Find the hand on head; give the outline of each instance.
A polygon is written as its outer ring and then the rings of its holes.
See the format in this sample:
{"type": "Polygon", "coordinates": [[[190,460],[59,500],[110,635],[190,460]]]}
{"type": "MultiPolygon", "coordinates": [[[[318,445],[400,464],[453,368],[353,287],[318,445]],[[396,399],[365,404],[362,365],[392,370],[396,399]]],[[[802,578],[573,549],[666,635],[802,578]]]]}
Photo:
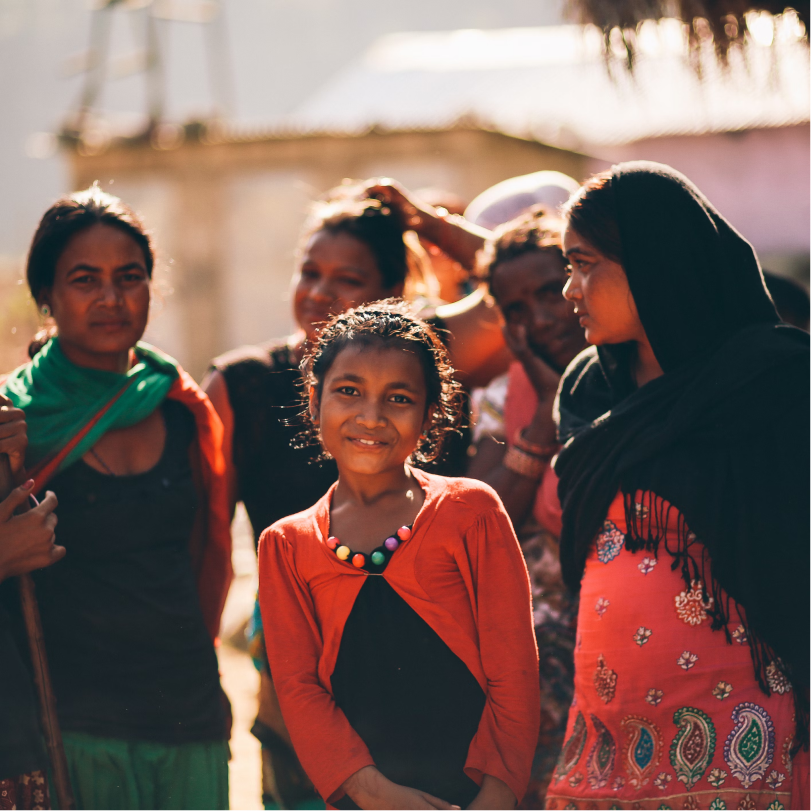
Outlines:
{"type": "Polygon", "coordinates": [[[40,504],[20,515],[13,514],[30,496],[34,481],[29,479],[25,484],[16,488],[0,504],[0,581],[52,565],[66,554],[65,548],[55,543],[55,530],[57,519],[54,513],[57,503],[56,495],[49,490],[40,504]]]}
{"type": "Polygon", "coordinates": [[[394,179],[382,177],[370,179],[363,189],[363,195],[376,199],[390,206],[398,216],[404,229],[414,230],[418,232],[426,219],[437,216],[437,210],[432,206],[419,200],[394,179]]]}

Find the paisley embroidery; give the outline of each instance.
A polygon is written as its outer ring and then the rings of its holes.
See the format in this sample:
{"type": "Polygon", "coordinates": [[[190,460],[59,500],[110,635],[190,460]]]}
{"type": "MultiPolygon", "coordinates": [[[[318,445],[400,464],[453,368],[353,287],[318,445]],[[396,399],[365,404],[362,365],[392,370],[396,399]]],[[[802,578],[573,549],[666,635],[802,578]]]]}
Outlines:
{"type": "Polygon", "coordinates": [[[679,728],[671,744],[670,751],[670,760],[678,779],[689,789],[702,777],[712,759],[715,751],[716,737],[715,728],[709,716],[701,710],[691,707],[684,707],[674,712],[673,721],[679,728]]]}
{"type": "Polygon", "coordinates": [[[605,663],[604,657],[601,653],[598,658],[597,667],[594,676],[594,682],[596,691],[599,698],[607,704],[613,699],[616,691],[617,676],[616,672],[608,668],[605,663]]]}
{"type": "Polygon", "coordinates": [[[749,702],[743,702],[735,707],[731,716],[735,726],[727,738],[724,749],[724,757],[733,775],[740,781],[744,788],[748,788],[757,780],[763,777],[772,761],[774,752],[774,726],[768,713],[761,707],[749,702]]]}
{"type": "Polygon", "coordinates": [[[626,738],[623,750],[623,758],[630,784],[638,789],[648,783],[660,761],[663,747],[662,735],[658,727],[652,721],[640,716],[629,715],[622,719],[621,726],[625,730],[626,738]]]}
{"type": "Polygon", "coordinates": [[[555,773],[555,779],[559,780],[571,771],[579,760],[585,745],[587,733],[585,722],[582,712],[578,712],[574,722],[571,735],[565,742],[561,751],[555,773]]]}
{"type": "Polygon", "coordinates": [[[768,684],[772,692],[782,694],[790,692],[792,688],[790,683],[782,671],[779,662],[773,661],[767,666],[766,673],[768,684]]]}
{"type": "Polygon", "coordinates": [[[689,591],[683,591],[675,597],[676,612],[680,619],[687,624],[693,626],[699,625],[707,619],[707,610],[711,609],[714,601],[710,596],[705,602],[702,584],[697,580],[693,580],[689,591]]]}
{"type": "Polygon", "coordinates": [[[596,734],[596,739],[587,756],[586,764],[588,780],[592,789],[602,788],[606,785],[613,769],[616,755],[616,745],[611,734],[602,722],[595,715],[590,715],[596,734]]]}
{"type": "Polygon", "coordinates": [[[621,550],[625,540],[625,536],[612,521],[606,520],[603,525],[601,532],[597,535],[596,544],[597,557],[602,563],[606,564],[618,556],[621,550]]]}

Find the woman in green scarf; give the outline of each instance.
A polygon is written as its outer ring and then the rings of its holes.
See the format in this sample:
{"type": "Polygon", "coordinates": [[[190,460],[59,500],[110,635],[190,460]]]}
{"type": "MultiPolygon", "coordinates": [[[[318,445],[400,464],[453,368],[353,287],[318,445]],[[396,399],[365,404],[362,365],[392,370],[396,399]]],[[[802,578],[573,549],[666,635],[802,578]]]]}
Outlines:
{"type": "Polygon", "coordinates": [[[172,359],[140,341],[147,323],[154,258],[150,241],[137,217],[118,200],[95,187],[59,201],[46,212],[34,237],[26,268],[29,288],[43,314],[55,322],[55,334],[31,346],[32,361],[9,375],[1,390],[27,416],[29,441],[26,463],[40,489],[46,480],[57,496],[60,542],[67,550],[64,560],[35,576],[53,684],[74,793],[79,808],[228,808],[228,732],[214,643],[231,574],[228,511],[221,446],[222,426],[205,395],[172,359]]]}

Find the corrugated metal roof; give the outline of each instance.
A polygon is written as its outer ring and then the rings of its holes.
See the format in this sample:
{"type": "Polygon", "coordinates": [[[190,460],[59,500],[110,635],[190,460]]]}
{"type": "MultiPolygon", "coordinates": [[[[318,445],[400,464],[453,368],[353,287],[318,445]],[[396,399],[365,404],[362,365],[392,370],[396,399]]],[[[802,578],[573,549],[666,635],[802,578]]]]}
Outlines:
{"type": "Polygon", "coordinates": [[[809,49],[794,31],[777,28],[772,41],[751,42],[745,54],[734,53],[726,70],[713,58],[704,59],[702,78],[688,61],[681,23],[672,20],[644,25],[638,37],[638,59],[633,75],[616,66],[608,72],[598,29],[576,26],[388,35],[377,41],[357,63],[346,69],[286,118],[279,129],[289,132],[358,134],[374,128],[390,131],[441,130],[465,121],[479,122],[481,127],[570,149],[587,150],[596,146],[621,144],[656,136],[718,132],[785,126],[809,121],[809,49]]]}

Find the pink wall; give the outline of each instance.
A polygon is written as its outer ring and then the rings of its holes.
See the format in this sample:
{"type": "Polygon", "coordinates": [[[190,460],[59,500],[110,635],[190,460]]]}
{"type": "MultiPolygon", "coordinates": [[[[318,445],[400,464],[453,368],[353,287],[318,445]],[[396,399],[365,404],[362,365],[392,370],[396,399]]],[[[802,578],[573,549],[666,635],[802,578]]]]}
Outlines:
{"type": "Polygon", "coordinates": [[[650,139],[616,147],[604,147],[590,151],[600,157],[594,161],[593,171],[600,171],[612,163],[628,160],[645,159],[669,164],[689,177],[706,195],[713,204],[754,246],[759,253],[768,255],[807,254],[810,246],[811,207],[809,202],[811,163],[809,159],[809,125],[698,136],[684,136],[650,139]]]}

